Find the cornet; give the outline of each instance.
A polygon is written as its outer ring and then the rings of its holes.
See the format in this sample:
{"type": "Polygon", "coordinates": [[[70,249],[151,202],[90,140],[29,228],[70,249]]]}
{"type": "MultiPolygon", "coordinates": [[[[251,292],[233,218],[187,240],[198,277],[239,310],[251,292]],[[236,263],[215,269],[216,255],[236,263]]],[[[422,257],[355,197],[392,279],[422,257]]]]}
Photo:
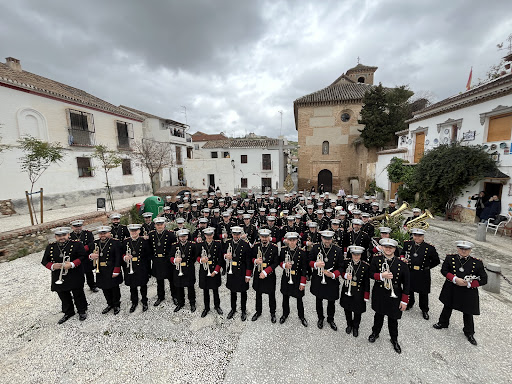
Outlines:
{"type": "MultiPolygon", "coordinates": [[[[206,272],[207,270],[207,276],[210,277],[211,275],[210,269],[209,267],[208,260],[204,263],[203,264],[203,268],[206,272]]],[[[205,257],[208,259],[208,255],[205,249],[206,248],[202,248],[201,257],[201,259],[205,257]]]]}
{"type": "MultiPolygon", "coordinates": [[[[293,284],[291,269],[287,269],[285,268],[286,277],[287,275],[289,278],[288,284],[293,284]]],[[[285,260],[285,264],[290,263],[293,265],[294,263],[289,253],[287,252],[286,251],[285,260]]]]}
{"type": "Polygon", "coordinates": [[[467,282],[472,283],[472,281],[476,280],[480,280],[480,276],[470,275],[466,275],[468,276],[465,276],[463,280],[467,282]]]}
{"type": "Polygon", "coordinates": [[[100,262],[99,257],[99,247],[97,243],[95,246],[94,252],[92,253],[98,254],[98,259],[94,260],[95,265],[93,266],[95,267],[93,271],[95,274],[99,273],[99,266],[100,262]]]}
{"type": "MultiPolygon", "coordinates": [[[[228,270],[227,274],[233,274],[232,267],[233,269],[232,259],[231,257],[231,260],[227,260],[226,262],[227,264],[226,269],[228,270]]],[[[230,243],[228,246],[227,252],[225,253],[230,254],[231,254],[233,258],[232,252],[232,248],[230,243]]]]}
{"type": "MultiPolygon", "coordinates": [[[[383,278],[383,284],[384,288],[391,291],[390,297],[393,298],[397,298],[396,294],[394,292],[392,279],[383,278]]],[[[390,268],[387,260],[384,256],[384,261],[381,268],[381,273],[383,273],[390,272],[390,268]]]]}
{"type": "MultiPolygon", "coordinates": [[[[256,264],[255,262],[253,274],[256,270],[257,268],[258,272],[262,272],[262,264],[256,264]]],[[[257,254],[257,258],[258,260],[262,260],[263,258],[261,250],[261,248],[259,248],[257,254]]]]}
{"type": "Polygon", "coordinates": [[[182,268],[181,265],[181,261],[178,265],[178,263],[176,263],[176,258],[181,258],[181,251],[178,247],[176,250],[175,257],[175,264],[176,270],[178,270],[179,271],[178,276],[183,276],[182,268]]]}
{"type": "MultiPolygon", "coordinates": [[[[317,268],[317,272],[318,276],[322,276],[321,284],[326,284],[325,276],[324,271],[324,267],[320,267],[322,268],[317,268]]],[[[324,260],[323,254],[320,249],[317,256],[317,262],[323,262],[324,260]]]]}
{"type": "MultiPolygon", "coordinates": [[[[352,275],[350,279],[345,279],[344,284],[346,286],[348,286],[348,289],[346,293],[344,293],[348,296],[352,296],[351,292],[352,282],[352,275]]],[[[352,264],[351,262],[347,268],[346,273],[351,275],[354,273],[354,269],[352,264]]]]}
{"type": "Polygon", "coordinates": [[[127,247],[126,256],[129,256],[129,273],[127,274],[134,274],[133,268],[132,253],[131,249],[128,245],[127,247]]]}
{"type": "Polygon", "coordinates": [[[54,283],[60,285],[64,283],[63,276],[67,275],[68,271],[69,270],[65,270],[64,265],[65,267],[66,262],[70,262],[70,256],[63,254],[63,258],[62,265],[60,270],[59,279],[54,283]]]}

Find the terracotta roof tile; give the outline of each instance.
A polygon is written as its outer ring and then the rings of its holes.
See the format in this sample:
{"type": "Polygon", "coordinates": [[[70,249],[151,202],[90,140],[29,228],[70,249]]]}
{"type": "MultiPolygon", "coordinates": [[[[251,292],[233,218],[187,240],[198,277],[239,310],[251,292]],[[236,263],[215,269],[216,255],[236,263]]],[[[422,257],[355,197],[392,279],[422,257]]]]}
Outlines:
{"type": "Polygon", "coordinates": [[[372,71],[375,72],[378,68],[379,67],[373,66],[368,66],[361,64],[357,64],[356,66],[347,70],[346,74],[355,73],[372,71]]]}
{"type": "Polygon", "coordinates": [[[294,101],[294,105],[301,106],[316,103],[358,101],[362,101],[365,93],[371,89],[373,85],[358,83],[352,84],[333,84],[325,88],[300,98],[294,101]]]}
{"type": "Polygon", "coordinates": [[[226,148],[260,148],[277,147],[279,144],[279,139],[228,139],[224,140],[215,140],[209,141],[202,147],[203,149],[226,148]]]}
{"type": "Polygon", "coordinates": [[[209,134],[198,131],[191,135],[192,138],[194,142],[198,142],[214,140],[226,140],[227,138],[224,134],[220,133],[221,134],[209,134]]]}
{"type": "Polygon", "coordinates": [[[125,109],[143,117],[148,118],[153,118],[166,121],[168,123],[186,128],[188,127],[188,125],[172,120],[173,119],[164,118],[145,112],[129,107],[122,105],[118,107],[125,109]]]}

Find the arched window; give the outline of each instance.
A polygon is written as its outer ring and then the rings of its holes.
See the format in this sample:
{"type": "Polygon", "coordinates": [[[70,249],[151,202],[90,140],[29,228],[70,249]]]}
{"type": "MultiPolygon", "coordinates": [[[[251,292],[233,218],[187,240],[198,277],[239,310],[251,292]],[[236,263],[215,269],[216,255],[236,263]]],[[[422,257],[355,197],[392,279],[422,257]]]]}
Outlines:
{"type": "Polygon", "coordinates": [[[324,141],[322,145],[322,154],[324,155],[328,155],[329,153],[329,143],[328,141],[324,141]]]}
{"type": "Polygon", "coordinates": [[[358,78],[358,83],[365,83],[365,78],[361,76],[361,77],[358,78]]]}

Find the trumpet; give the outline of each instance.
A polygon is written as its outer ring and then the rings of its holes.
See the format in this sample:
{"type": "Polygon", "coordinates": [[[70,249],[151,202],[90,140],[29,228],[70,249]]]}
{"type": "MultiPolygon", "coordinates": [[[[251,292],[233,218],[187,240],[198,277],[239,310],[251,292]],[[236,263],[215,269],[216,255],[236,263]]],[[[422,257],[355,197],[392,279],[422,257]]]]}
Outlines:
{"type": "MultiPolygon", "coordinates": [[[[291,269],[286,269],[285,267],[285,272],[287,277],[289,277],[288,285],[289,284],[293,284],[291,269]]],[[[285,260],[285,264],[290,263],[293,265],[294,263],[289,253],[287,252],[286,251],[285,260]]]]}
{"type": "Polygon", "coordinates": [[[301,215],[299,216],[303,216],[307,213],[301,205],[299,202],[298,204],[293,207],[293,210],[296,212],[294,213],[301,215]]]}
{"type": "MultiPolygon", "coordinates": [[[[348,286],[348,290],[347,291],[345,294],[348,296],[352,296],[351,292],[352,280],[352,275],[350,279],[345,279],[344,284],[346,286],[348,286]]],[[[346,273],[347,274],[353,275],[354,269],[352,264],[351,262],[347,268],[346,273]]]]}
{"type": "Polygon", "coordinates": [[[480,276],[470,275],[466,275],[468,276],[465,276],[463,280],[470,283],[475,280],[480,280],[480,276]]]}
{"type": "Polygon", "coordinates": [[[181,265],[181,261],[178,265],[176,262],[176,258],[181,258],[181,251],[178,247],[176,250],[175,257],[175,264],[176,270],[178,270],[179,271],[178,276],[183,276],[182,268],[181,265]]]}
{"type": "MultiPolygon", "coordinates": [[[[227,274],[233,274],[232,267],[233,267],[232,260],[231,258],[231,260],[227,260],[227,264],[226,269],[228,270],[227,274]]],[[[231,242],[228,246],[227,253],[232,255],[232,251],[231,242]]]]}
{"type": "Polygon", "coordinates": [[[59,279],[54,283],[60,285],[64,283],[63,276],[67,275],[68,271],[69,270],[65,270],[64,265],[65,267],[66,262],[70,262],[70,256],[63,254],[63,258],[62,265],[60,270],[59,279]]]}
{"type": "MultiPolygon", "coordinates": [[[[394,293],[393,284],[393,280],[391,279],[384,278],[383,283],[384,288],[391,291],[390,297],[393,298],[397,298],[396,294],[394,293]]],[[[390,267],[386,258],[384,256],[384,261],[381,268],[381,273],[391,272],[390,271],[390,267]]]]}
{"type": "MultiPolygon", "coordinates": [[[[208,262],[210,260],[208,260],[204,263],[203,264],[203,268],[206,272],[207,270],[207,276],[210,277],[211,275],[211,274],[208,262]]],[[[201,259],[205,257],[208,259],[208,255],[205,249],[206,248],[202,248],[201,257],[201,259]]]]}
{"type": "Polygon", "coordinates": [[[129,270],[128,274],[134,274],[133,268],[132,253],[131,249],[128,245],[127,247],[126,256],[128,256],[130,257],[128,262],[129,266],[129,270]]]}
{"type": "Polygon", "coordinates": [[[227,231],[225,227],[223,226],[222,230],[222,234],[223,242],[225,243],[227,239],[227,231]]]}
{"type": "MultiPolygon", "coordinates": [[[[253,274],[254,272],[254,271],[258,270],[258,272],[262,272],[263,268],[262,269],[262,264],[256,264],[255,262],[253,274]]],[[[262,251],[261,253],[261,248],[259,248],[257,254],[257,258],[258,260],[262,260],[263,258],[262,251]]]]}
{"type": "Polygon", "coordinates": [[[144,238],[148,236],[148,231],[147,233],[146,227],[143,227],[143,236],[144,238]]]}
{"type": "MultiPolygon", "coordinates": [[[[325,276],[324,271],[324,267],[320,267],[322,268],[317,268],[317,272],[318,276],[322,276],[321,284],[326,284],[325,276]]],[[[320,249],[317,255],[317,262],[323,262],[324,260],[323,254],[320,249]]]]}
{"type": "Polygon", "coordinates": [[[94,260],[93,265],[94,268],[93,271],[95,274],[99,273],[99,266],[100,262],[99,257],[99,248],[98,244],[95,244],[95,248],[93,253],[98,254],[98,259],[94,260]]]}

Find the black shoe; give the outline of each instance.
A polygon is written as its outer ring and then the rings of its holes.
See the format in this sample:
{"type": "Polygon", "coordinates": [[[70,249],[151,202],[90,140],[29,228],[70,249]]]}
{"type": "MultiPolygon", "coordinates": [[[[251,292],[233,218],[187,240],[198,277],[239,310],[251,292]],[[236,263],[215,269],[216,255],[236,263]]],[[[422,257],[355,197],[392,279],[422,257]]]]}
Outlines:
{"type": "Polygon", "coordinates": [[[281,324],[285,323],[285,322],[287,318],[288,317],[284,315],[280,317],[279,322],[281,324]]]}
{"type": "Polygon", "coordinates": [[[448,326],[445,326],[440,323],[437,323],[433,325],[433,328],[438,329],[448,328],[448,326]]]}
{"type": "Polygon", "coordinates": [[[209,309],[207,309],[205,308],[202,313],[201,316],[201,318],[203,318],[209,313],[209,309]]]}
{"type": "Polygon", "coordinates": [[[66,315],[66,313],[58,322],[58,324],[62,324],[68,320],[72,317],[74,316],[74,314],[70,315],[66,315]]]}
{"type": "Polygon", "coordinates": [[[345,332],[346,330],[347,335],[348,334],[352,333],[353,328],[351,327],[353,326],[347,326],[345,332]]]}
{"type": "Polygon", "coordinates": [[[184,306],[184,305],[179,304],[175,307],[174,311],[175,313],[181,310],[184,306]]]}
{"type": "Polygon", "coordinates": [[[236,312],[237,311],[232,309],[228,314],[227,317],[227,319],[232,319],[234,315],[236,312]]]}
{"type": "Polygon", "coordinates": [[[476,346],[477,345],[477,341],[475,339],[473,335],[466,335],[466,336],[468,340],[471,344],[476,346]]]}
{"type": "Polygon", "coordinates": [[[369,336],[369,339],[368,337],[369,342],[374,343],[376,340],[377,338],[378,340],[379,336],[380,335],[373,333],[369,336]]]}
{"type": "Polygon", "coordinates": [[[85,321],[87,319],[87,315],[86,313],[83,313],[79,314],[79,320],[81,321],[85,321]]]}
{"type": "Polygon", "coordinates": [[[300,318],[301,323],[304,327],[308,327],[308,323],[306,319],[304,318],[300,318]]]}
{"type": "Polygon", "coordinates": [[[160,305],[164,300],[165,299],[161,299],[159,298],[155,301],[154,305],[155,307],[160,305]]]}
{"type": "Polygon", "coordinates": [[[425,320],[429,320],[429,315],[427,311],[423,311],[422,313],[423,317],[425,320]]]}
{"type": "Polygon", "coordinates": [[[196,311],[196,307],[195,303],[190,303],[190,307],[191,313],[194,313],[196,311]]]}
{"type": "Polygon", "coordinates": [[[324,320],[323,319],[319,319],[317,323],[317,327],[320,329],[323,329],[323,324],[324,320]]]}
{"type": "Polygon", "coordinates": [[[178,299],[174,297],[173,296],[173,300],[172,298],[174,305],[178,305],[178,299]]]}
{"type": "Polygon", "coordinates": [[[247,317],[247,315],[246,311],[242,311],[241,315],[241,319],[242,321],[246,321],[247,317]]]}
{"type": "Polygon", "coordinates": [[[129,310],[130,313],[133,313],[137,307],[137,305],[139,304],[136,303],[132,304],[129,310]]]}
{"type": "Polygon", "coordinates": [[[112,307],[110,306],[108,306],[102,310],[102,314],[107,314],[111,309],[112,311],[112,307]]]}
{"type": "Polygon", "coordinates": [[[256,312],[253,316],[251,320],[252,321],[256,321],[261,315],[261,313],[256,312]]]}
{"type": "Polygon", "coordinates": [[[147,304],[142,304],[142,311],[145,312],[148,310],[148,304],[146,303],[147,304]]]}
{"type": "Polygon", "coordinates": [[[99,289],[97,287],[93,287],[92,286],[91,291],[95,293],[99,292],[99,289]]]}
{"type": "Polygon", "coordinates": [[[216,307],[214,308],[219,315],[223,315],[223,311],[220,307],[216,307]]]}
{"type": "Polygon", "coordinates": [[[272,323],[276,323],[277,321],[276,315],[275,314],[271,314],[271,321],[272,323]]]}
{"type": "Polygon", "coordinates": [[[331,329],[334,329],[332,330],[337,331],[337,326],[334,321],[328,321],[329,326],[330,324],[331,329]]]}
{"type": "Polygon", "coordinates": [[[356,337],[358,337],[359,333],[358,330],[359,329],[354,327],[352,333],[353,331],[353,336],[356,337]]]}
{"type": "Polygon", "coordinates": [[[392,344],[395,351],[400,354],[401,352],[401,348],[398,342],[399,341],[393,340],[392,339],[390,340],[392,344]]]}
{"type": "Polygon", "coordinates": [[[114,307],[114,315],[115,315],[119,314],[120,310],[120,307],[114,307]]]}

